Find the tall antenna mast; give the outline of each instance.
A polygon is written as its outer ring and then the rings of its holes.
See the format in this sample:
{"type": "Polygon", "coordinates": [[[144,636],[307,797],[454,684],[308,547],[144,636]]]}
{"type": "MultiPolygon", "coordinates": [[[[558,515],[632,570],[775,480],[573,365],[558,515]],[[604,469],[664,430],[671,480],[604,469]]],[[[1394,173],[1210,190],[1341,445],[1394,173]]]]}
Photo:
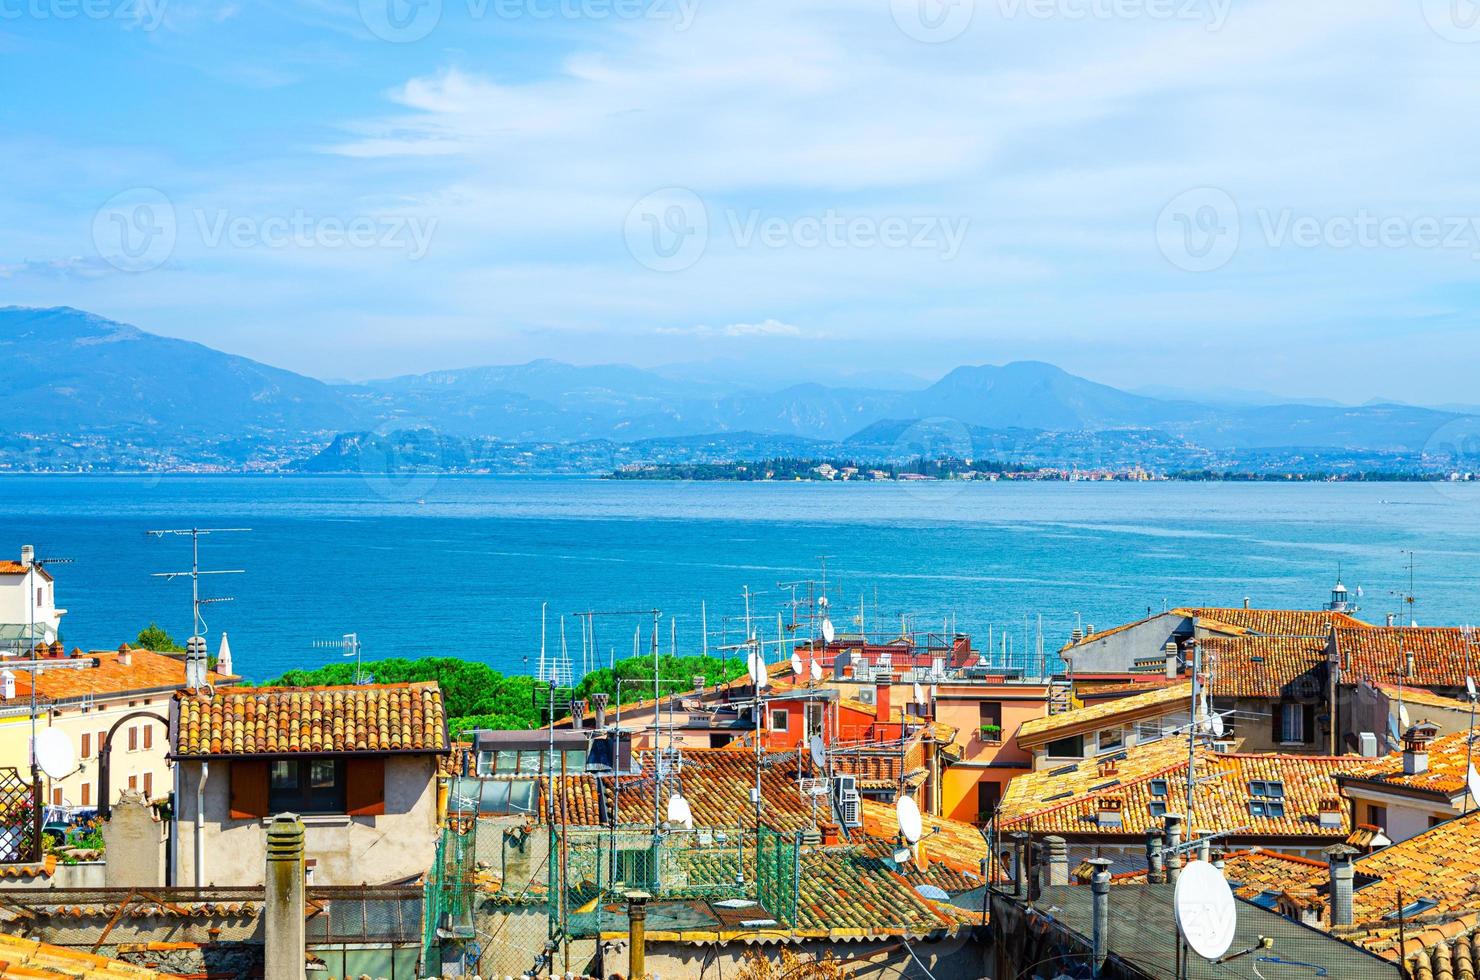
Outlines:
{"type": "Polygon", "coordinates": [[[315,641],[313,647],[323,649],[338,649],[342,651],[342,656],[346,658],[353,657],[355,661],[355,682],[356,686],[363,684],[362,673],[361,646],[357,632],[345,633],[339,640],[315,641]]]}
{"type": "Polygon", "coordinates": [[[199,591],[199,578],[204,575],[245,574],[245,569],[217,570],[201,570],[200,565],[199,549],[201,537],[216,533],[232,533],[249,532],[251,528],[191,528],[183,529],[150,530],[145,533],[152,537],[161,538],[168,536],[189,536],[192,540],[192,565],[190,571],[153,573],[152,577],[162,577],[168,582],[180,577],[189,577],[192,584],[192,638],[203,638],[206,631],[206,624],[201,612],[202,606],[214,603],[234,601],[234,597],[221,597],[201,598],[199,591]]]}

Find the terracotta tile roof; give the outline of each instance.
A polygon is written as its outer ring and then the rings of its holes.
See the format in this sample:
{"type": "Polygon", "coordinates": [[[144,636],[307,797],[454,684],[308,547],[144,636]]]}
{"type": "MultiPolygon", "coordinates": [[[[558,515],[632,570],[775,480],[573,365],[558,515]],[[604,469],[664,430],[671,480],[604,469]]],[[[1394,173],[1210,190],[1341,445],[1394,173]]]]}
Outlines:
{"type": "MultiPolygon", "coordinates": [[[[600,826],[603,822],[601,808],[601,783],[597,777],[588,775],[555,777],[555,811],[557,820],[564,820],[567,824],[581,826],[600,826]]],[[[550,794],[550,778],[539,779],[540,795],[538,813],[547,813],[550,794]]]]}
{"type": "Polygon", "coordinates": [[[1326,637],[1333,627],[1361,629],[1374,627],[1346,614],[1328,611],[1249,609],[1238,607],[1181,607],[1175,611],[1198,619],[1201,627],[1221,632],[1258,634],[1268,636],[1287,636],[1326,637]]]}
{"type": "MultiPolygon", "coordinates": [[[[1405,775],[1403,771],[1402,751],[1395,752],[1376,759],[1349,758],[1341,772],[1342,780],[1403,787],[1451,796],[1465,790],[1471,733],[1467,730],[1435,739],[1428,746],[1428,764],[1424,772],[1414,775],[1405,775]]],[[[1474,759],[1480,764],[1480,740],[1474,748],[1474,759]]]]}
{"type": "MultiPolygon", "coordinates": [[[[1174,813],[1186,813],[1187,746],[1178,740],[1170,739],[1129,749],[1109,772],[1101,760],[1090,760],[1076,765],[1025,774],[1012,780],[1003,799],[998,829],[1007,830],[1030,825],[1034,833],[1143,837],[1148,829],[1164,825],[1152,804],[1174,813]],[[1098,816],[1103,802],[1107,809],[1119,808],[1120,823],[1102,826],[1098,816]]],[[[1334,775],[1349,759],[1335,757],[1227,754],[1199,747],[1196,754],[1198,782],[1187,830],[1230,830],[1236,839],[1300,838],[1304,847],[1322,841],[1334,844],[1343,841],[1352,830],[1349,807],[1342,806],[1339,826],[1325,829],[1318,824],[1321,801],[1341,798],[1334,775]],[[1253,815],[1251,782],[1280,782],[1284,815],[1253,815]]]]}
{"type": "Polygon", "coordinates": [[[0,933],[0,976],[41,980],[60,980],[64,978],[128,978],[132,980],[143,980],[163,976],[156,971],[100,956],[0,933]]]}
{"type": "Polygon", "coordinates": [[[327,753],[446,752],[450,750],[441,692],[436,682],[305,688],[217,688],[212,694],[182,692],[176,696],[180,708],[174,757],[277,755],[327,753]]]}
{"type": "Polygon", "coordinates": [[[1104,727],[1107,723],[1118,720],[1130,721],[1156,717],[1180,702],[1185,705],[1191,702],[1191,684],[1190,680],[1176,685],[1157,687],[1144,692],[1041,718],[1032,719],[1021,724],[1016,735],[1019,745],[1035,745],[1054,740],[1073,733],[1104,727]]]}
{"type": "Polygon", "coordinates": [[[1404,687],[1394,684],[1374,684],[1394,701],[1401,699],[1405,705],[1417,705],[1467,713],[1471,707],[1468,701],[1442,696],[1422,688],[1412,687],[1404,687]]]}
{"type": "MultiPolygon", "coordinates": [[[[36,690],[38,697],[58,701],[87,696],[100,697],[126,694],[139,691],[154,691],[181,687],[185,680],[185,665],[182,659],[142,649],[128,649],[127,654],[128,663],[123,662],[124,654],[119,651],[100,651],[88,653],[76,650],[66,659],[79,660],[97,659],[97,666],[37,671],[36,690]]],[[[16,702],[30,700],[30,672],[16,669],[16,702]]],[[[213,671],[208,675],[211,683],[220,683],[229,679],[213,671]]]]}
{"type": "Polygon", "coordinates": [[[1141,693],[1185,683],[1183,678],[1157,677],[1127,681],[1113,681],[1101,682],[1090,679],[1075,678],[1075,693],[1079,700],[1087,700],[1141,693]]]}
{"type": "MultiPolygon", "coordinates": [[[[1230,885],[1241,898],[1256,898],[1266,890],[1286,888],[1292,879],[1303,879],[1316,872],[1326,870],[1328,866],[1324,861],[1297,855],[1256,847],[1232,852],[1225,855],[1224,874],[1230,885]]],[[[1147,880],[1147,870],[1141,869],[1114,875],[1111,884],[1140,884],[1147,880]]],[[[1089,875],[1081,874],[1082,883],[1089,883],[1089,875]]],[[[1081,868],[1089,869],[1087,864],[1081,868]]]]}
{"type": "Polygon", "coordinates": [[[1211,693],[1217,697],[1279,699],[1295,688],[1309,688],[1301,697],[1317,697],[1324,689],[1326,673],[1326,637],[1281,637],[1257,635],[1243,635],[1236,637],[1210,637],[1202,641],[1204,661],[1212,672],[1211,693]]]}
{"type": "Polygon", "coordinates": [[[1349,681],[1359,677],[1377,683],[1396,683],[1401,679],[1405,685],[1463,689],[1467,672],[1480,676],[1480,636],[1475,636],[1473,644],[1467,639],[1465,630],[1456,628],[1391,627],[1375,627],[1366,629],[1337,629],[1335,633],[1342,671],[1349,681]],[[1410,677],[1407,673],[1407,655],[1414,655],[1414,670],[1410,677]]]}

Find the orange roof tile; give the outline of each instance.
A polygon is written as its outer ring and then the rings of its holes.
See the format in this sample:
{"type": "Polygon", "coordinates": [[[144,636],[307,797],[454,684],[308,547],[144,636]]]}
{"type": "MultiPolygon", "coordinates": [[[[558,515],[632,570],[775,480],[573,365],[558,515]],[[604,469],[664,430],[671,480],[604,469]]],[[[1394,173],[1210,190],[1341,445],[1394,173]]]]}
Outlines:
{"type": "Polygon", "coordinates": [[[1081,708],[1023,722],[1016,733],[1020,745],[1035,745],[1057,739],[1073,733],[1103,727],[1111,721],[1131,721],[1158,716],[1179,703],[1190,704],[1191,694],[1191,681],[1186,681],[1175,685],[1156,687],[1151,690],[1081,708]]]}
{"type": "Polygon", "coordinates": [[[1464,688],[1466,674],[1480,675],[1480,636],[1470,637],[1465,630],[1457,628],[1374,627],[1366,629],[1339,629],[1335,631],[1342,672],[1350,679],[1361,677],[1376,683],[1387,682],[1426,687],[1464,688]],[[1412,674],[1407,673],[1408,654],[1413,654],[1414,666],[1412,674]]]}
{"type": "Polygon", "coordinates": [[[436,682],[304,688],[220,688],[211,693],[178,693],[179,716],[174,757],[237,756],[342,753],[444,753],[450,750],[441,692],[436,682]]]}
{"type": "Polygon", "coordinates": [[[1379,684],[1373,685],[1383,691],[1393,701],[1401,700],[1405,705],[1416,705],[1466,713],[1472,708],[1468,701],[1446,697],[1418,687],[1405,687],[1395,684],[1379,684]]]}
{"type": "Polygon", "coordinates": [[[1347,614],[1328,611],[1253,609],[1238,607],[1180,607],[1177,612],[1197,618],[1200,626],[1217,631],[1229,631],[1270,636],[1287,636],[1326,637],[1332,627],[1360,629],[1373,627],[1347,614]]]}
{"type": "MultiPolygon", "coordinates": [[[[1341,780],[1405,787],[1450,796],[1465,790],[1467,769],[1470,759],[1470,732],[1467,730],[1435,739],[1427,746],[1428,762],[1424,772],[1413,775],[1404,775],[1402,752],[1395,752],[1376,759],[1349,759],[1342,770],[1341,780]]],[[[1473,758],[1480,762],[1480,744],[1476,744],[1473,758]]]]}
{"type": "Polygon", "coordinates": [[[1305,697],[1318,696],[1325,685],[1327,639],[1323,637],[1290,637],[1247,634],[1235,637],[1210,637],[1202,641],[1204,661],[1211,673],[1211,694],[1219,697],[1276,699],[1285,696],[1292,687],[1311,687],[1310,692],[1299,695],[1305,697]]]}
{"type": "MultiPolygon", "coordinates": [[[[955,870],[980,875],[981,863],[989,854],[983,834],[974,825],[947,818],[924,814],[923,819],[923,832],[920,844],[921,857],[929,864],[939,862],[955,870]]],[[[893,805],[866,799],[862,801],[863,829],[866,835],[892,842],[898,838],[899,830],[897,812],[893,805]]]]}
{"type": "MultiPolygon", "coordinates": [[[[1002,802],[999,827],[1004,830],[1031,824],[1034,833],[1085,834],[1143,837],[1147,830],[1165,823],[1152,804],[1176,814],[1186,812],[1187,748],[1182,741],[1169,739],[1129,749],[1110,772],[1103,768],[1110,758],[1021,775],[1011,781],[1002,802]],[[1120,810],[1120,824],[1102,826],[1098,819],[1101,803],[1120,810]]],[[[1352,829],[1349,808],[1342,806],[1339,826],[1324,829],[1319,823],[1321,801],[1341,798],[1334,775],[1348,759],[1333,757],[1217,753],[1200,746],[1196,754],[1198,783],[1187,830],[1235,830],[1235,838],[1312,838],[1337,843],[1344,840],[1352,829]],[[1281,782],[1283,816],[1254,815],[1251,808],[1253,782],[1281,782]]]]}
{"type": "MultiPolygon", "coordinates": [[[[28,567],[17,560],[2,560],[0,564],[0,575],[20,575],[27,573],[28,567]]],[[[36,573],[46,580],[52,580],[52,576],[44,566],[28,566],[34,569],[36,573]]]]}

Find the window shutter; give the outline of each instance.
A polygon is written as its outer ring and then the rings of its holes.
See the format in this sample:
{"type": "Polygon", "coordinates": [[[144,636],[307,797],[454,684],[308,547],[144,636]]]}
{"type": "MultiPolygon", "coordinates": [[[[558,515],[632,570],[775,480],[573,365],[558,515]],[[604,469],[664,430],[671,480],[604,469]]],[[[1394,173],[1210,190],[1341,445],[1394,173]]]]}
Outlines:
{"type": "Polygon", "coordinates": [[[153,729],[152,725],[146,725],[143,729],[143,748],[147,750],[152,748],[153,737],[152,735],[153,729]]]}
{"type": "Polygon", "coordinates": [[[1283,733],[1282,722],[1284,707],[1282,702],[1274,702],[1272,710],[1272,741],[1275,745],[1279,745],[1282,741],[1283,733]]]}
{"type": "Polygon", "coordinates": [[[1314,744],[1316,740],[1315,723],[1315,705],[1311,704],[1307,704],[1303,706],[1303,718],[1304,740],[1306,744],[1314,744]]]}
{"type": "Polygon", "coordinates": [[[372,816],[385,814],[385,758],[381,757],[349,758],[346,765],[346,813],[355,816],[372,816]]]}
{"type": "Polygon", "coordinates": [[[268,816],[268,763],[264,760],[238,760],[230,763],[230,818],[235,819],[260,819],[268,816]]]}
{"type": "Polygon", "coordinates": [[[81,736],[81,758],[86,759],[91,757],[91,733],[83,733],[81,736]]]}

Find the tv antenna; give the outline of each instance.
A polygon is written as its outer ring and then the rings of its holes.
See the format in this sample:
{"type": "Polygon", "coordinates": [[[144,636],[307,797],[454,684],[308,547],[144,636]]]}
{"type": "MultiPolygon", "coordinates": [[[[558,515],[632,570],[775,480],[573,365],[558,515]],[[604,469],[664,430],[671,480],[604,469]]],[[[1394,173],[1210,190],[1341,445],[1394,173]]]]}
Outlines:
{"type": "Polygon", "coordinates": [[[192,565],[189,571],[154,573],[151,577],[164,578],[167,582],[182,577],[190,578],[192,586],[192,637],[204,637],[207,627],[202,614],[202,607],[210,604],[234,601],[234,597],[224,596],[201,598],[199,588],[200,576],[218,575],[245,574],[245,569],[205,570],[200,569],[200,537],[217,533],[235,533],[250,532],[251,528],[190,528],[180,529],[148,530],[147,535],[161,539],[167,536],[189,536],[192,540],[192,565]]]}
{"type": "Polygon", "coordinates": [[[316,641],[312,644],[314,648],[323,649],[338,649],[342,651],[342,656],[346,658],[353,657],[355,661],[355,682],[357,686],[366,683],[362,678],[361,644],[357,632],[345,633],[339,640],[316,641]]]}
{"type": "Polygon", "coordinates": [[[37,760],[38,718],[37,693],[37,671],[46,669],[52,662],[38,663],[35,620],[37,600],[34,584],[34,573],[50,565],[73,564],[74,558],[39,558],[32,557],[27,567],[26,587],[28,615],[27,648],[24,655],[29,662],[30,682],[30,700],[29,713],[31,730],[32,760],[31,766],[33,782],[39,781],[40,766],[37,760]]]}

